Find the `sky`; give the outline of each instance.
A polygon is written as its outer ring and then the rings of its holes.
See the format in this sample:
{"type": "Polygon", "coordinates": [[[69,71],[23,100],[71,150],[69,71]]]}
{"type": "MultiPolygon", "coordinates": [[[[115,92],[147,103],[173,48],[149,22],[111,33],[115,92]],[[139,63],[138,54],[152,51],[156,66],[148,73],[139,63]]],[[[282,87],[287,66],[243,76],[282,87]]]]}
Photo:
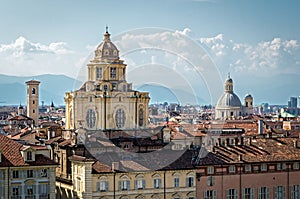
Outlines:
{"type": "MultiPolygon", "coordinates": [[[[224,81],[229,71],[235,83],[235,90],[241,98],[249,92],[253,95],[257,103],[266,102],[285,104],[290,96],[300,96],[300,91],[296,84],[300,74],[300,22],[299,17],[300,1],[294,0],[277,0],[269,1],[253,0],[249,1],[243,0],[133,0],[122,1],[114,0],[107,1],[97,0],[84,1],[80,0],[48,1],[44,0],[0,0],[0,74],[20,76],[32,76],[42,74],[62,74],[78,79],[82,74],[86,64],[96,46],[102,41],[103,34],[107,25],[114,41],[120,45],[120,52],[128,65],[128,71],[138,71],[141,75],[144,70],[133,70],[139,66],[149,64],[158,71],[160,66],[169,68],[173,73],[162,77],[171,80],[163,85],[174,88],[174,78],[179,72],[185,84],[194,92],[203,92],[207,102],[215,102],[222,89],[224,81]],[[178,49],[180,41],[191,42],[197,45],[185,51],[190,54],[208,56],[210,60],[199,64],[208,64],[205,68],[196,66],[192,71],[188,66],[186,58],[193,59],[193,57],[184,57],[185,54],[178,49]],[[128,53],[134,42],[145,42],[141,35],[148,35],[146,45],[139,45],[140,53],[128,53]],[[168,48],[161,38],[174,39],[178,33],[185,37],[175,42],[168,43],[168,48]],[[153,47],[161,46],[162,51],[145,49],[151,40],[153,47]],[[216,71],[214,79],[206,75],[207,70],[216,71]],[[195,68],[200,73],[195,77],[195,68]],[[126,37],[129,33],[134,36],[126,37]],[[199,45],[203,50],[197,49],[199,45]],[[217,85],[211,86],[215,81],[217,85]],[[183,67],[187,70],[180,71],[183,67]]],[[[141,83],[143,79],[139,79],[139,75],[133,74],[129,76],[131,81],[141,83]]],[[[162,84],[159,77],[154,83],[162,84]]]]}

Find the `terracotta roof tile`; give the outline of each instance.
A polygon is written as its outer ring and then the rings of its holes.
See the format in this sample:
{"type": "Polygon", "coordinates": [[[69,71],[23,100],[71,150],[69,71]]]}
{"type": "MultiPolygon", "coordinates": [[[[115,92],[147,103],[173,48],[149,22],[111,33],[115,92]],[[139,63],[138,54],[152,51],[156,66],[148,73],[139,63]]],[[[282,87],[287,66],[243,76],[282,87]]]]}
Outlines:
{"type": "Polygon", "coordinates": [[[35,159],[35,161],[31,162],[25,162],[25,161],[21,154],[21,150],[29,146],[26,146],[14,141],[0,134],[0,149],[2,157],[0,164],[0,167],[13,166],[26,166],[47,165],[56,165],[58,164],[41,154],[36,154],[35,159]]]}

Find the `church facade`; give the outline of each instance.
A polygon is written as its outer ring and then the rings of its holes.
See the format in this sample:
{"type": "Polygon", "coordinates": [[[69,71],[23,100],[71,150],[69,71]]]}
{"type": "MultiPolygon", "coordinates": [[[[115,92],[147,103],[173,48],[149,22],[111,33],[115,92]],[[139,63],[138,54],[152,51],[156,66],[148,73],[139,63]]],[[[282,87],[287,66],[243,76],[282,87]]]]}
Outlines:
{"type": "Polygon", "coordinates": [[[94,58],[87,64],[88,70],[88,80],[77,90],[73,92],[67,92],[65,97],[66,111],[66,129],[71,130],[82,128],[89,130],[115,130],[138,129],[145,128],[148,123],[148,106],[150,98],[148,92],[140,92],[132,89],[132,84],[126,81],[126,64],[119,57],[119,51],[115,45],[111,42],[110,35],[107,30],[101,43],[100,43],[95,51],[94,58]]]}

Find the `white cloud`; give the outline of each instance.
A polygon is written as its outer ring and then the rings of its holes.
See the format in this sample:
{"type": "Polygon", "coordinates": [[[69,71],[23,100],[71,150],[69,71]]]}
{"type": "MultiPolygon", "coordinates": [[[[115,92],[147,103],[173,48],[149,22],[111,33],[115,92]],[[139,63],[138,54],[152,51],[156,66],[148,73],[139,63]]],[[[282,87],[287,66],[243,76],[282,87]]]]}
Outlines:
{"type": "Polygon", "coordinates": [[[71,53],[71,51],[67,49],[67,46],[65,42],[58,42],[50,43],[49,45],[45,45],[38,43],[34,43],[28,40],[25,37],[21,36],[18,38],[13,42],[9,44],[1,44],[0,47],[0,53],[9,53],[14,57],[19,57],[30,54],[38,53],[45,54],[49,53],[58,54],[66,54],[71,53]]]}
{"type": "Polygon", "coordinates": [[[232,40],[225,40],[223,34],[218,34],[217,36],[209,38],[200,38],[199,40],[204,46],[217,64],[224,72],[228,71],[228,65],[230,70],[242,72],[258,72],[262,74],[265,73],[278,73],[294,71],[300,75],[300,71],[299,67],[296,67],[300,59],[300,51],[299,44],[297,40],[284,40],[280,38],[275,38],[269,41],[263,41],[256,44],[236,43],[232,40]]]}
{"type": "Polygon", "coordinates": [[[78,68],[75,64],[78,62],[78,58],[83,56],[70,50],[65,42],[53,42],[49,44],[43,44],[34,42],[27,40],[25,37],[21,36],[14,41],[8,44],[0,44],[0,73],[2,74],[29,76],[40,74],[64,74],[70,76],[76,76],[78,68]]]}
{"type": "Polygon", "coordinates": [[[181,31],[182,30],[176,30],[175,33],[178,33],[186,36],[190,34],[191,33],[191,29],[187,28],[183,28],[185,29],[181,31]]]}

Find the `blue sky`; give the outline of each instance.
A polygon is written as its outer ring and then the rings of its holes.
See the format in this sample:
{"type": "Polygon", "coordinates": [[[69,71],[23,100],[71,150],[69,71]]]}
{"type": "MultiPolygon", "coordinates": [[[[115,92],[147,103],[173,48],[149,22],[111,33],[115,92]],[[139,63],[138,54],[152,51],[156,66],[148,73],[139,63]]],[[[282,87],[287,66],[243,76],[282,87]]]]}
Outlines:
{"type": "Polygon", "coordinates": [[[274,103],[285,103],[290,96],[296,96],[300,94],[296,86],[291,88],[292,82],[282,87],[282,93],[275,98],[274,93],[279,80],[297,80],[300,70],[300,52],[299,48],[300,34],[300,22],[299,18],[300,1],[284,0],[263,1],[259,0],[154,0],[150,1],[140,0],[119,1],[115,0],[108,1],[92,0],[87,1],[79,0],[50,1],[42,0],[32,0],[20,1],[12,0],[6,1],[0,0],[0,28],[0,74],[19,75],[36,75],[46,73],[64,74],[76,78],[84,62],[95,46],[100,43],[107,23],[112,36],[119,35],[137,28],[156,27],[173,31],[180,31],[203,47],[219,69],[221,78],[225,79],[227,73],[230,71],[236,83],[236,91],[240,93],[241,97],[248,92],[252,93],[258,102],[270,101],[274,103]],[[271,82],[276,82],[271,84],[269,93],[261,89],[261,85],[271,82]],[[256,78],[256,85],[249,84],[254,79],[246,79],[249,75],[256,78]]]}
{"type": "Polygon", "coordinates": [[[252,1],[241,0],[151,0],[153,1],[139,0],[118,1],[116,0],[107,1],[93,0],[86,1],[74,0],[66,0],[62,1],[56,0],[49,1],[43,0],[30,0],[22,1],[11,0],[9,1],[1,1],[0,13],[1,43],[11,42],[19,36],[24,36],[31,40],[43,43],[49,43],[55,41],[65,41],[72,47],[76,49],[82,48],[86,45],[98,42],[97,35],[101,35],[104,29],[105,24],[109,24],[111,32],[118,33],[134,28],[149,27],[160,27],[174,29],[179,29],[190,28],[198,37],[210,37],[221,33],[236,41],[249,43],[269,40],[275,37],[279,37],[283,39],[299,39],[299,30],[300,26],[299,15],[300,2],[296,0],[292,1],[276,0],[270,1],[250,0],[252,1]]]}

